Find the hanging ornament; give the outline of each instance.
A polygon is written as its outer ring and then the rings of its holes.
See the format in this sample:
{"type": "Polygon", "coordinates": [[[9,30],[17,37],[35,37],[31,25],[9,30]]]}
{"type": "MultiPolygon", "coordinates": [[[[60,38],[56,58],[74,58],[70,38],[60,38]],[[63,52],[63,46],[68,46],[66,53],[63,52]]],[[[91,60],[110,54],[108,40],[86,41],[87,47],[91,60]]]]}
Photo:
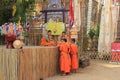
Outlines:
{"type": "Polygon", "coordinates": [[[18,24],[19,27],[21,23],[20,20],[21,22],[21,17],[19,17],[18,24]]]}
{"type": "Polygon", "coordinates": [[[12,16],[15,16],[16,10],[16,5],[13,5],[12,10],[12,16]]]}

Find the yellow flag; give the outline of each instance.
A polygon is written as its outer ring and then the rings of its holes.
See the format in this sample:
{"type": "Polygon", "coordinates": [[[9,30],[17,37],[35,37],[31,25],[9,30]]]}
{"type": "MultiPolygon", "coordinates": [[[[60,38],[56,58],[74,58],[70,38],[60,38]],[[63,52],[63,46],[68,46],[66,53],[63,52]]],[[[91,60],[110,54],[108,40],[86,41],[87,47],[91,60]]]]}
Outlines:
{"type": "Polygon", "coordinates": [[[21,17],[19,17],[18,24],[19,27],[21,23],[20,20],[21,22],[21,17]]]}
{"type": "Polygon", "coordinates": [[[16,12],[16,5],[13,5],[12,10],[12,16],[14,16],[16,12]]]}

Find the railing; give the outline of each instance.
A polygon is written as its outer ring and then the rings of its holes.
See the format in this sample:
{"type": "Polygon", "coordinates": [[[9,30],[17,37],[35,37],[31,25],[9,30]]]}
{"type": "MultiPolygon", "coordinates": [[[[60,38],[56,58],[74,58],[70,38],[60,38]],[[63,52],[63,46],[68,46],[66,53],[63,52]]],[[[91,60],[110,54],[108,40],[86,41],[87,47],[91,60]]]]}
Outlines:
{"type": "Polygon", "coordinates": [[[79,54],[81,58],[83,56],[90,58],[88,59],[93,60],[97,62],[101,62],[112,63],[118,63],[116,64],[120,63],[120,53],[118,52],[112,53],[114,52],[105,52],[99,53],[96,51],[84,51],[79,54]]]}

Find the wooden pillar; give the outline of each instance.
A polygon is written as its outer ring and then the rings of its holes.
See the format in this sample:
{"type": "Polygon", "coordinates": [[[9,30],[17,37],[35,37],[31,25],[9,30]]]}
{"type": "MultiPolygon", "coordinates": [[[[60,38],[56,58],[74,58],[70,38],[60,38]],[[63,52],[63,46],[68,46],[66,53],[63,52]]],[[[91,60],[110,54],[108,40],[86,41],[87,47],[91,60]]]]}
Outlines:
{"type": "Polygon", "coordinates": [[[63,10],[62,14],[63,12],[63,24],[65,21],[65,12],[63,10]]]}
{"type": "Polygon", "coordinates": [[[100,29],[99,41],[98,48],[98,52],[104,52],[102,51],[110,52],[111,50],[111,40],[112,42],[111,37],[112,35],[111,32],[112,34],[111,29],[113,28],[111,24],[112,22],[112,18],[111,20],[112,16],[111,18],[111,11],[112,13],[111,9],[111,5],[113,5],[113,3],[111,3],[112,0],[107,1],[105,0],[104,6],[102,8],[101,20],[100,29]]]}
{"type": "Polygon", "coordinates": [[[90,29],[91,25],[90,27],[91,20],[92,10],[92,0],[89,0],[88,6],[88,10],[87,21],[87,35],[89,33],[90,29]]]}
{"type": "Polygon", "coordinates": [[[45,12],[45,23],[47,23],[47,12],[45,12]]]}

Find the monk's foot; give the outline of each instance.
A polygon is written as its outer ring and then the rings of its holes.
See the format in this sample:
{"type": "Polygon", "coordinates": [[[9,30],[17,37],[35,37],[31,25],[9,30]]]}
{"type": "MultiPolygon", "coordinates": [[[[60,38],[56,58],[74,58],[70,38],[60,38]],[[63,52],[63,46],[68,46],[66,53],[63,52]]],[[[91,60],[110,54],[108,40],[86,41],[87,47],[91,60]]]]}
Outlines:
{"type": "Polygon", "coordinates": [[[72,73],[75,73],[75,70],[71,70],[72,73]]]}
{"type": "Polygon", "coordinates": [[[71,73],[74,73],[73,69],[72,71],[71,69],[71,73]]]}
{"type": "Polygon", "coordinates": [[[70,71],[69,73],[65,73],[68,75],[71,75],[70,71]]]}
{"type": "Polygon", "coordinates": [[[80,71],[76,70],[75,69],[75,73],[80,73],[80,71]]]}
{"type": "Polygon", "coordinates": [[[77,73],[77,70],[72,70],[71,72],[73,73],[77,73]]]}

